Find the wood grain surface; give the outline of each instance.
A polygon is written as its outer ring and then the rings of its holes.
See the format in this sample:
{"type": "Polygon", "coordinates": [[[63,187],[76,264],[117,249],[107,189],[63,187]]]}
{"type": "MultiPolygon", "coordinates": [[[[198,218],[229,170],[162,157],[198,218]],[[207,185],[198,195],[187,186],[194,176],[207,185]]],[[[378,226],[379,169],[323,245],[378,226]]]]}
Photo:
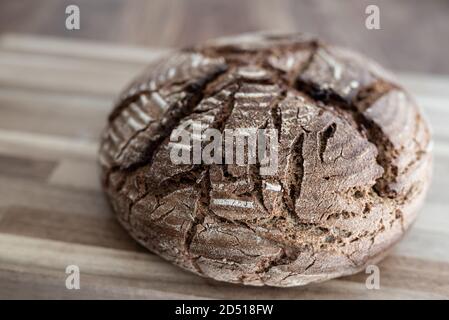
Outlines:
{"type": "Polygon", "coordinates": [[[0,298],[8,299],[21,298],[226,298],[234,299],[271,298],[303,299],[308,298],[342,299],[405,298],[449,298],[449,182],[447,178],[449,171],[449,77],[418,74],[400,74],[401,78],[406,87],[415,94],[430,122],[434,133],[434,178],[425,204],[413,228],[380,265],[380,290],[368,290],[365,285],[367,274],[363,273],[301,288],[259,288],[225,284],[201,278],[179,269],[143,249],[131,239],[115,220],[100,188],[96,158],[98,137],[116,95],[123,86],[150,61],[165,50],[120,47],[29,36],[3,35],[0,39],[0,298]],[[78,265],[81,272],[81,290],[68,290],[65,286],[65,267],[72,264],[78,265]]]}

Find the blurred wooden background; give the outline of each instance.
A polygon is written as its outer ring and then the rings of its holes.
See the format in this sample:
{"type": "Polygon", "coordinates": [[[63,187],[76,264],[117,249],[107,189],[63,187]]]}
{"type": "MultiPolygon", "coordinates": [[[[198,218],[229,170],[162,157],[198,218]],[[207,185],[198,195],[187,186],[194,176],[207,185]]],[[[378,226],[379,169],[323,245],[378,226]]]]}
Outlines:
{"type": "Polygon", "coordinates": [[[449,1],[380,0],[316,0],[312,1],[276,0],[152,0],[0,0],[0,298],[277,298],[449,298],[449,214],[447,197],[449,166],[449,77],[434,74],[449,74],[449,14],[449,1]],[[386,66],[401,71],[400,78],[424,108],[434,131],[435,149],[434,178],[426,203],[414,227],[381,265],[381,290],[366,290],[364,273],[302,288],[251,288],[217,283],[184,272],[138,246],[116,222],[100,188],[97,169],[98,138],[116,95],[125,84],[160,52],[159,48],[186,46],[212,37],[266,29],[307,31],[342,45],[348,45],[373,57],[386,66]],[[81,31],[65,30],[65,6],[76,3],[81,9],[81,31]],[[381,11],[381,30],[370,31],[365,28],[365,9],[368,4],[378,4],[381,11]],[[80,266],[82,290],[67,290],[65,286],[65,269],[70,263],[80,266]],[[152,49],[133,48],[147,46],[152,49]]]}
{"type": "Polygon", "coordinates": [[[242,0],[102,0],[0,0],[0,33],[28,33],[57,36],[68,38],[81,38],[104,42],[115,42],[132,45],[159,47],[185,46],[212,37],[256,30],[273,29],[306,31],[319,35],[336,43],[353,47],[373,57],[386,66],[398,70],[431,73],[449,73],[449,40],[449,1],[443,0],[422,1],[414,0],[242,0]],[[69,31],[64,28],[65,8],[68,4],[78,4],[81,12],[81,30],[69,31]],[[366,30],[365,25],[365,7],[370,4],[377,4],[380,9],[381,30],[366,30]]]}

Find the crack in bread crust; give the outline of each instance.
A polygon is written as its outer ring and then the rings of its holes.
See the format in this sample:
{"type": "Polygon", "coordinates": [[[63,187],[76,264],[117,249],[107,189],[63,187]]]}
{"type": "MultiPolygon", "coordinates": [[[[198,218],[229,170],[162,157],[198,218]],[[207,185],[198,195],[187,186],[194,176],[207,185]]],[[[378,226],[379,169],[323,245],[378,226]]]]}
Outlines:
{"type": "Polygon", "coordinates": [[[254,34],[236,38],[220,39],[181,52],[156,64],[125,91],[113,111],[101,141],[100,156],[104,188],[120,221],[133,237],[147,248],[179,266],[203,276],[223,281],[253,285],[294,286],[354,273],[376,260],[403,235],[413,221],[428,187],[431,157],[428,151],[430,136],[428,129],[412,99],[384,70],[360,55],[324,44],[313,38],[300,35],[276,35],[254,34]],[[189,120],[209,120],[208,127],[220,130],[248,127],[277,129],[279,144],[279,173],[275,176],[261,176],[260,162],[242,167],[231,165],[173,165],[168,156],[168,138],[175,127],[189,120]],[[253,204],[239,208],[236,203],[253,204]]]}
{"type": "Polygon", "coordinates": [[[389,190],[389,183],[394,182],[397,175],[397,167],[393,164],[393,160],[397,157],[397,152],[389,138],[384,133],[379,125],[365,116],[364,111],[370,107],[374,102],[394,89],[395,85],[380,80],[371,85],[360,90],[353,102],[346,102],[344,98],[332,91],[319,87],[318,84],[303,82],[299,80],[296,85],[299,90],[308,94],[313,99],[320,103],[337,107],[340,112],[344,112],[353,118],[358,130],[365,134],[369,142],[373,143],[376,147],[378,152],[377,161],[384,170],[383,175],[376,182],[374,189],[382,196],[388,196],[393,197],[397,196],[393,191],[389,190]]]}

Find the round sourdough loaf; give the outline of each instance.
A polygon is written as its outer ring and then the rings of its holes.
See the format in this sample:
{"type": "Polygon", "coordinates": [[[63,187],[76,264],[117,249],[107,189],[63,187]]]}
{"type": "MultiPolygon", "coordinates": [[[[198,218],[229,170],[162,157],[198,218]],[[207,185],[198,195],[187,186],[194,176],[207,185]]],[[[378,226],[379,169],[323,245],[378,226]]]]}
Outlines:
{"type": "Polygon", "coordinates": [[[110,116],[101,140],[100,159],[104,189],[120,222],[137,241],[153,252],[181,267],[202,276],[224,281],[252,285],[295,286],[355,273],[378,261],[393,244],[398,241],[414,220],[429,185],[431,162],[429,129],[413,99],[389,73],[372,61],[352,51],[323,43],[314,38],[300,34],[249,34],[206,42],[202,45],[172,53],[154,63],[121,94],[110,116]],[[251,128],[277,130],[277,171],[273,174],[261,174],[261,163],[241,165],[235,164],[175,163],[170,156],[174,146],[169,137],[177,127],[192,133],[193,123],[201,123],[200,131],[213,128],[221,132],[232,129],[251,128]]]}

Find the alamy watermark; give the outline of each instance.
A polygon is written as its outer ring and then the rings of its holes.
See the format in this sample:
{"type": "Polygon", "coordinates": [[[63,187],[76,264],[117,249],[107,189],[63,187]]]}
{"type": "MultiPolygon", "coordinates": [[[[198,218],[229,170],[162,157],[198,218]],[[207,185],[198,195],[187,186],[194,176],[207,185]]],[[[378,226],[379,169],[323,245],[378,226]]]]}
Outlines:
{"type": "Polygon", "coordinates": [[[208,127],[199,121],[190,120],[183,123],[172,131],[170,138],[170,159],[173,164],[235,164],[239,166],[254,165],[258,164],[260,167],[260,175],[276,175],[278,167],[278,150],[279,146],[278,137],[278,131],[274,129],[246,128],[228,129],[220,130],[208,127]]]}
{"type": "Polygon", "coordinates": [[[76,5],[68,5],[65,10],[65,12],[67,16],[65,22],[65,26],[67,30],[79,30],[80,28],[80,10],[78,6],[76,5]]]}
{"type": "Polygon", "coordinates": [[[80,288],[80,270],[78,266],[76,265],[68,265],[66,268],[65,273],[69,275],[66,278],[65,285],[68,290],[79,290],[80,288]]]}
{"type": "Polygon", "coordinates": [[[367,16],[365,20],[365,27],[369,30],[379,30],[381,29],[380,24],[380,10],[378,6],[376,5],[368,5],[365,9],[365,14],[366,12],[367,16]]]}
{"type": "Polygon", "coordinates": [[[366,278],[365,284],[366,288],[370,290],[379,290],[380,288],[380,270],[378,266],[376,265],[368,265],[366,268],[365,273],[370,275],[366,278]]]}

